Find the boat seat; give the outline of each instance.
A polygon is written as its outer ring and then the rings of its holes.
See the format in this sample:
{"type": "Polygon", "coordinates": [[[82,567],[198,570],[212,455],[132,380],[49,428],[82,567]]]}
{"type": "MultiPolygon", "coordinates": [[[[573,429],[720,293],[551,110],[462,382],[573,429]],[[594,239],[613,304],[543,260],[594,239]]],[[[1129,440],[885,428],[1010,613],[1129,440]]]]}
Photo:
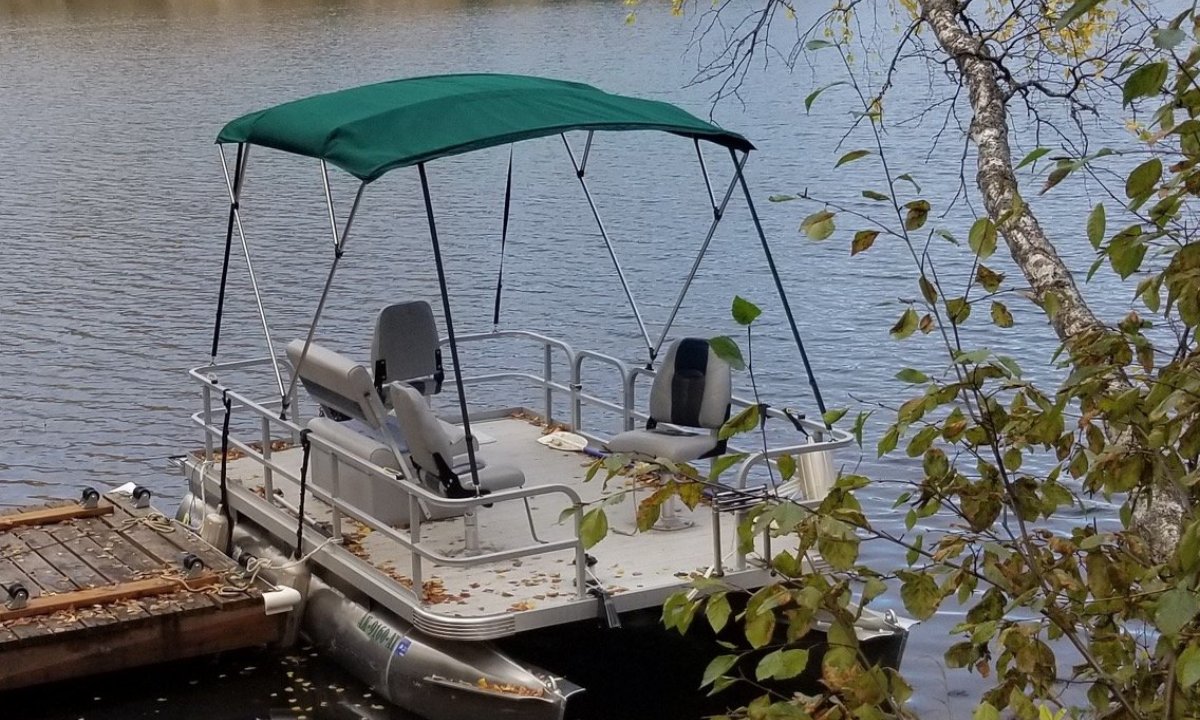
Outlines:
{"type": "Polygon", "coordinates": [[[719,439],[718,432],[729,416],[732,396],[730,366],[715,353],[705,338],[683,338],[670,345],[652,385],[650,399],[649,418],[645,428],[620,433],[607,443],[608,449],[613,452],[665,458],[675,462],[686,462],[718,456],[725,452],[725,441],[719,439]],[[664,423],[701,430],[694,432],[665,427],[664,423]]]}
{"type": "MultiPolygon", "coordinates": [[[[371,346],[371,362],[376,387],[382,389],[387,383],[400,381],[410,384],[426,397],[439,393],[442,388],[444,372],[436,322],[431,306],[426,301],[407,301],[386,306],[378,313],[371,346]]],[[[383,396],[385,404],[390,402],[390,397],[383,396]]]]}
{"type": "MultiPolygon", "coordinates": [[[[295,340],[285,348],[288,358],[309,395],[325,410],[326,417],[312,418],[307,424],[309,431],[320,438],[378,466],[401,473],[402,459],[407,452],[407,443],[395,418],[386,410],[365,366],[316,343],[311,343],[302,363],[303,341],[295,340]]],[[[410,521],[409,495],[396,485],[399,480],[371,476],[344,462],[338,462],[339,497],[391,526],[406,527],[410,521]]],[[[310,457],[310,477],[316,486],[332,493],[334,459],[328,451],[314,444],[310,457]]],[[[466,452],[465,431],[455,425],[436,420],[450,438],[452,450],[466,452]]],[[[422,519],[438,519],[462,514],[454,509],[422,508],[422,519]]]]}
{"type": "MultiPolygon", "coordinates": [[[[380,441],[397,447],[398,452],[406,450],[407,445],[399,426],[388,412],[368,370],[365,366],[312,341],[298,373],[299,378],[308,393],[322,408],[325,415],[335,420],[346,421],[351,429],[380,441]]],[[[438,419],[450,439],[452,449],[459,455],[466,453],[466,434],[460,426],[438,419]]],[[[293,368],[297,368],[305,342],[297,339],[286,345],[286,354],[293,368]]]]}
{"type": "MultiPolygon", "coordinates": [[[[472,497],[476,494],[472,484],[470,461],[463,456],[455,457],[449,438],[419,391],[410,385],[393,381],[388,387],[394,410],[402,431],[408,439],[412,462],[427,484],[436,484],[447,497],[472,497]]],[[[512,466],[487,464],[476,454],[476,467],[480,490],[484,493],[524,486],[525,478],[521,470],[512,466]]]]}

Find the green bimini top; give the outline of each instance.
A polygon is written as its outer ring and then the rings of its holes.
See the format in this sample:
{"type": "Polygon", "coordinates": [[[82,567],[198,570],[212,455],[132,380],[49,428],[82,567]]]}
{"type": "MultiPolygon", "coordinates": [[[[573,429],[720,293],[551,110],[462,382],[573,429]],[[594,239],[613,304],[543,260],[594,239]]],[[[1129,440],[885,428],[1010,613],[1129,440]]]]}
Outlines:
{"type": "Polygon", "coordinates": [[[748,152],[754,146],[743,137],[710,124],[671,104],[611,94],[584,84],[527,76],[492,74],[458,74],[394,80],[309,97],[247,114],[227,124],[218,135],[217,143],[249,143],[325,160],[365,182],[374,181],[390,170],[497,145],[578,130],[659,130],[748,152]]]}

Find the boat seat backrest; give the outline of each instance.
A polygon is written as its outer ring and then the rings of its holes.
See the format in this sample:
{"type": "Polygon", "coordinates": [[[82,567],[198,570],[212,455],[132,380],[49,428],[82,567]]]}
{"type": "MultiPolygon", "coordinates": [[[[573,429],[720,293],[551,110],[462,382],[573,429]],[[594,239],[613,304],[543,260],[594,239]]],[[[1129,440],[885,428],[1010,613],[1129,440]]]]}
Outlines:
{"type": "Polygon", "coordinates": [[[413,383],[425,396],[440,392],[444,374],[441,359],[437,326],[431,306],[426,301],[410,301],[390,305],[382,309],[377,317],[371,348],[371,360],[377,387],[382,387],[388,383],[397,381],[413,383]]]}
{"type": "Polygon", "coordinates": [[[311,343],[301,363],[304,344],[303,340],[294,340],[286,346],[287,357],[309,395],[321,405],[363,422],[373,429],[384,428],[386,416],[369,371],[365,366],[316,343],[311,343]]]}
{"type": "Polygon", "coordinates": [[[416,466],[426,473],[440,477],[454,463],[450,440],[438,419],[421,394],[412,386],[394,382],[389,387],[390,396],[401,431],[408,443],[408,449],[416,466]]]}
{"type": "Polygon", "coordinates": [[[701,338],[683,338],[670,345],[652,384],[650,403],[651,426],[660,422],[683,426],[714,429],[720,428],[728,418],[731,401],[731,367],[713,351],[708,340],[701,338]]]}

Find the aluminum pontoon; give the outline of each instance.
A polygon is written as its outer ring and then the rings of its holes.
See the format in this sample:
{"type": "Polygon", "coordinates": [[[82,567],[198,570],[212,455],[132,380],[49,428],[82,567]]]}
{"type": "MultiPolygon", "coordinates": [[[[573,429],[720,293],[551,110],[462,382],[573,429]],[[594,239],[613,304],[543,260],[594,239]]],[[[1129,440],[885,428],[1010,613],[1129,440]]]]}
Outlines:
{"type": "MultiPolygon", "coordinates": [[[[707,574],[751,590],[769,581],[770,538],[765,532],[753,553],[738,551],[737,524],[762,486],[761,469],[784,453],[805,458],[808,475],[789,494],[790,501],[813,504],[830,472],[829,454],[851,442],[850,434],[808,419],[790,441],[749,454],[690,514],[670,507],[654,530],[635,533],[636,498],[652,491],[633,479],[586,482],[589,461],[612,447],[689,462],[733,450],[716,438],[716,427],[749,401],[730,394],[729,369],[703,338],[668,339],[672,324],[731,198],[741,189],[821,414],[825,408],[743,173],[751,142],[665,103],[609,94],[585,85],[531,77],[478,74],[406,79],[323,94],[255,112],[228,123],[218,137],[230,202],[223,267],[209,362],[190,371],[203,400],[192,420],[204,431],[204,445],[181,462],[190,486],[178,516],[253,569],[303,594],[303,630],[310,640],[393,702],[433,720],[477,717],[484,712],[553,719],[574,716],[592,691],[657,653],[693,665],[715,650],[710,637],[694,644],[655,629],[663,600],[707,574]],[[644,368],[531,330],[456,335],[426,167],[438,158],[557,134],[561,139],[638,324],[650,361],[644,368]],[[596,132],[637,130],[662,131],[694,144],[713,217],[668,319],[656,340],[647,330],[587,182],[588,159],[596,132]],[[393,304],[378,314],[370,364],[348,358],[360,352],[313,342],[317,326],[366,187],[388,171],[415,167],[421,183],[446,332],[441,337],[431,307],[420,299],[393,304]],[[320,164],[332,237],[333,259],[308,333],[278,353],[267,323],[239,204],[253,145],[313,158],[320,164]],[[233,361],[218,357],[227,282],[235,243],[245,257],[265,337],[267,357],[233,361]],[[540,370],[465,373],[458,349],[501,341],[526,343],[540,370]],[[609,509],[610,535],[587,553],[581,535],[583,509],[627,496],[609,509]],[[338,167],[360,181],[346,220],[339,226],[327,166],[338,167]],[[516,382],[529,389],[524,395],[468,405],[467,387],[516,382]],[[729,156],[733,175],[724,189],[714,188],[706,163],[706,146],[729,156]],[[582,453],[538,441],[550,430],[567,430],[587,441],[582,453]],[[432,400],[445,387],[458,409],[436,418],[432,400]],[[572,145],[567,133],[583,134],[583,149],[572,145]],[[604,666],[592,674],[584,666],[590,657],[604,666]],[[648,410],[635,401],[649,389],[648,410]]],[[[898,664],[906,634],[904,621],[866,611],[859,633],[885,662],[898,664]]],[[[654,681],[695,689],[700,676],[691,670],[654,681]]]]}

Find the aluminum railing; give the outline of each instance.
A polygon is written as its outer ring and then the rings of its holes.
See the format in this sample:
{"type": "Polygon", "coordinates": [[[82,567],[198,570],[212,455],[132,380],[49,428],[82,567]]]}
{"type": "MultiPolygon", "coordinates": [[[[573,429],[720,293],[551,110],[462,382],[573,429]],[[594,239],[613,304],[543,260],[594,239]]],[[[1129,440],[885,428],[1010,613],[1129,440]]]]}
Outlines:
{"type": "MultiPolygon", "coordinates": [[[[419,601],[423,560],[450,566],[468,566],[550,552],[574,549],[576,556],[576,586],[581,598],[586,592],[586,566],[580,534],[582,499],[572,488],[561,484],[501,491],[477,498],[449,499],[432,492],[319,437],[309,435],[309,442],[328,451],[333,459],[331,483],[332,493],[309,483],[309,490],[332,508],[334,532],[340,534],[340,518],[347,515],[411,551],[414,594],[419,601]],[[421,504],[473,512],[480,506],[550,494],[563,494],[576,510],[574,539],[459,557],[444,556],[421,544],[421,504]],[[381,478],[408,495],[411,518],[408,531],[399,531],[371,515],[369,510],[355,506],[340,497],[339,468],[344,463],[374,478],[381,478]]],[[[477,385],[505,381],[521,381],[543,391],[543,417],[548,424],[554,422],[554,400],[557,392],[569,397],[571,430],[603,444],[610,438],[586,425],[582,408],[589,406],[619,414],[622,429],[629,430],[649,415],[635,408],[635,394],[638,377],[654,378],[654,370],[629,364],[615,357],[587,350],[576,351],[565,342],[532,331],[508,330],[457,336],[458,344],[471,344],[504,339],[528,340],[542,347],[542,373],[511,371],[462,376],[464,385],[477,385]],[[587,390],[582,378],[584,363],[596,363],[614,368],[620,383],[620,401],[612,401],[587,390]],[[569,375],[566,383],[555,380],[555,351],[562,355],[569,375]]],[[[263,466],[265,494],[269,502],[279,503],[272,486],[276,474],[298,484],[299,477],[272,459],[271,442],[277,430],[298,441],[301,430],[299,422],[279,417],[279,400],[257,402],[223,386],[217,375],[269,364],[269,357],[195,368],[189,374],[202,385],[203,409],[191,419],[205,430],[205,459],[214,460],[214,443],[221,440],[221,424],[214,422],[213,393],[230,398],[232,410],[246,410],[259,417],[259,446],[230,436],[229,444],[257,461],[263,466]]],[[[806,419],[800,421],[810,435],[807,442],[754,450],[730,446],[730,451],[746,453],[729,487],[736,492],[747,492],[747,479],[755,466],[775,462],[779,456],[829,451],[849,445],[853,440],[852,434],[806,419]]],[[[713,521],[714,567],[723,567],[719,522],[713,521]]],[[[782,411],[768,406],[767,416],[792,422],[782,411]]],[[[770,557],[769,530],[763,530],[763,555],[770,557]]],[[[734,395],[733,406],[744,409],[754,402],[734,395]]],[[[737,551],[737,568],[745,568],[745,555],[737,551]]],[[[294,394],[288,406],[298,410],[294,394]]]]}
{"type": "MultiPolygon", "coordinates": [[[[445,498],[401,477],[396,471],[382,467],[310,433],[309,444],[328,451],[332,460],[329,492],[311,483],[306,483],[307,491],[331,507],[333,537],[341,540],[341,517],[349,516],[411,552],[412,593],[418,602],[422,603],[423,561],[449,566],[471,566],[566,550],[575,551],[576,593],[582,599],[587,593],[586,557],[580,536],[583,502],[571,487],[559,484],[501,490],[483,496],[463,498],[445,498]],[[478,508],[545,495],[563,495],[576,510],[573,538],[539,543],[511,549],[458,557],[443,555],[421,544],[422,506],[461,510],[464,515],[476,512],[478,508]],[[397,530],[365,510],[340,498],[339,468],[345,463],[374,479],[381,479],[407,495],[410,512],[410,524],[406,531],[397,530]]],[[[214,393],[230,400],[230,413],[243,410],[260,418],[261,435],[257,446],[230,433],[227,445],[259,463],[264,468],[264,493],[267,503],[282,504],[273,491],[273,477],[277,475],[297,484],[301,482],[298,475],[271,458],[272,428],[280,429],[290,436],[299,436],[302,428],[296,423],[280,417],[277,411],[280,402],[257,402],[221,384],[217,374],[268,363],[268,358],[194,368],[188,374],[202,386],[203,409],[190,418],[205,432],[206,465],[211,468],[214,462],[213,442],[222,442],[223,424],[214,422],[212,402],[214,393]]]]}

